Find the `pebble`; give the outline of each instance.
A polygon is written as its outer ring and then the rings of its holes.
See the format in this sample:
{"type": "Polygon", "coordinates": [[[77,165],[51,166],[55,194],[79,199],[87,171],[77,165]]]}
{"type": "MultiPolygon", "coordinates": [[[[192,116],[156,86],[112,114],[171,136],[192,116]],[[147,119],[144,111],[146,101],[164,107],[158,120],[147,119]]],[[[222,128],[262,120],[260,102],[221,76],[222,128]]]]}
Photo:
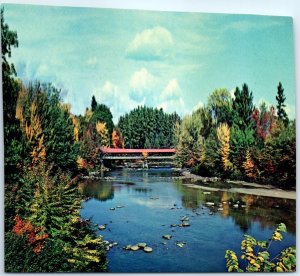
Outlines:
{"type": "Polygon", "coordinates": [[[191,225],[189,223],[185,222],[183,222],[182,225],[184,227],[189,227],[191,225]]]}
{"type": "Polygon", "coordinates": [[[139,250],[139,247],[137,245],[133,245],[133,247],[132,245],[130,249],[133,251],[135,251],[139,250]]]}
{"type": "Polygon", "coordinates": [[[116,209],[112,207],[111,209],[110,207],[110,210],[114,210],[116,209]]]}
{"type": "Polygon", "coordinates": [[[176,243],[177,246],[182,248],[183,247],[184,247],[186,243],[184,242],[180,242],[176,243]]]}
{"type": "Polygon", "coordinates": [[[169,240],[172,238],[172,235],[163,235],[162,238],[169,240]]]}
{"type": "Polygon", "coordinates": [[[146,246],[146,248],[145,246],[143,250],[145,251],[143,252],[149,253],[153,251],[154,250],[150,247],[146,246]]]}
{"type": "Polygon", "coordinates": [[[120,206],[116,206],[116,208],[123,208],[125,206],[118,205],[120,206]]]}
{"type": "Polygon", "coordinates": [[[99,228],[100,231],[101,229],[101,231],[106,229],[106,226],[105,225],[101,225],[97,228],[99,228]]]}
{"type": "Polygon", "coordinates": [[[137,246],[141,248],[144,248],[148,245],[145,243],[138,243],[137,246]]]}

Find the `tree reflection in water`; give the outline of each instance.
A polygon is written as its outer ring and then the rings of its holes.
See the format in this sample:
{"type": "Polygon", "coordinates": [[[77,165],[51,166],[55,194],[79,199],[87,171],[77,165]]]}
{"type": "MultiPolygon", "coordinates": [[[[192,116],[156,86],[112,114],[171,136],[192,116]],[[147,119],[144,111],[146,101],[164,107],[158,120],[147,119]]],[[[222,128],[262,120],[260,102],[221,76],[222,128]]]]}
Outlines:
{"type": "Polygon", "coordinates": [[[183,185],[181,181],[177,180],[174,184],[176,188],[182,193],[182,204],[185,208],[194,209],[204,206],[206,202],[215,202],[214,206],[209,208],[211,212],[216,213],[225,218],[230,217],[232,218],[236,225],[238,225],[243,232],[247,232],[253,222],[259,222],[262,228],[273,228],[277,223],[284,222],[291,233],[295,234],[296,230],[296,200],[284,199],[272,197],[265,197],[261,196],[237,193],[230,193],[226,191],[210,191],[210,194],[204,194],[205,190],[198,188],[194,188],[183,185]],[[219,204],[222,204],[222,210],[218,211],[219,204]],[[240,206],[237,208],[232,206],[236,204],[240,206]]]}

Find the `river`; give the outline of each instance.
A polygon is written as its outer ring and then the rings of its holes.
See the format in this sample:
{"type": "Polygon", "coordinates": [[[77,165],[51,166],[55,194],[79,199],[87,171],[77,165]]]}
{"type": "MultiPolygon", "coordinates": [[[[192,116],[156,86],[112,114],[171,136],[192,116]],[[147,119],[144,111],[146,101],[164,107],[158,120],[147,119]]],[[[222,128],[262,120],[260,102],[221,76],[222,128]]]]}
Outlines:
{"type": "Polygon", "coordinates": [[[245,233],[250,234],[258,240],[266,240],[271,236],[277,224],[284,221],[289,232],[283,234],[283,241],[271,243],[271,256],[275,256],[283,248],[296,244],[296,200],[266,197],[219,191],[213,191],[209,192],[184,185],[182,179],[176,179],[173,171],[166,169],[154,169],[146,171],[136,171],[124,169],[105,173],[105,177],[109,180],[86,180],[80,184],[79,189],[89,199],[82,203],[81,215],[82,219],[91,219],[92,224],[105,225],[107,229],[98,232],[104,239],[118,244],[110,249],[107,255],[109,263],[108,267],[110,272],[226,272],[224,255],[227,248],[240,254],[240,243],[245,233]],[[154,251],[146,254],[143,250],[129,251],[122,248],[127,245],[133,245],[141,242],[147,243],[154,251]],[[189,227],[179,227],[184,217],[190,225],[189,227]],[[162,235],[172,235],[170,240],[163,239],[162,235]],[[207,206],[207,202],[214,203],[214,206],[207,206]],[[179,248],[178,243],[183,246],[179,248]]]}

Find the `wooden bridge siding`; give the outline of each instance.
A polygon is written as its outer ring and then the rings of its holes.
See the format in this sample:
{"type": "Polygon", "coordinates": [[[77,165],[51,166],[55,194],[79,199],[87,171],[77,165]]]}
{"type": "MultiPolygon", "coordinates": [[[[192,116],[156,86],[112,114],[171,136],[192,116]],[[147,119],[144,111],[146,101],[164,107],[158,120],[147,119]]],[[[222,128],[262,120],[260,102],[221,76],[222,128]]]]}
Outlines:
{"type": "MultiPolygon", "coordinates": [[[[105,156],[105,155],[101,158],[104,160],[141,160],[145,159],[143,156],[110,156],[105,156]]],[[[146,159],[146,160],[172,160],[176,157],[174,155],[172,156],[148,156],[146,159]]]]}

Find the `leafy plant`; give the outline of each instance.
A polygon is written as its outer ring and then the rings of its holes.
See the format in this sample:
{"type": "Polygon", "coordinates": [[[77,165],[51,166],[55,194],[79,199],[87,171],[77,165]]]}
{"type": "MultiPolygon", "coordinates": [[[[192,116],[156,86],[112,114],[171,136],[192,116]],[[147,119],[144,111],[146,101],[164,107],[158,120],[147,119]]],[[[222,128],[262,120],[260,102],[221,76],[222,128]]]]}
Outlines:
{"type": "Polygon", "coordinates": [[[225,256],[226,260],[226,267],[229,272],[292,272],[296,270],[296,247],[289,247],[283,250],[277,255],[271,259],[269,251],[270,247],[272,243],[278,241],[282,241],[283,238],[282,233],[286,232],[286,227],[284,223],[280,223],[275,230],[272,235],[268,242],[266,241],[258,241],[250,235],[244,235],[244,238],[241,243],[241,260],[244,260],[244,270],[242,269],[237,256],[235,252],[231,250],[226,250],[225,256]]]}

